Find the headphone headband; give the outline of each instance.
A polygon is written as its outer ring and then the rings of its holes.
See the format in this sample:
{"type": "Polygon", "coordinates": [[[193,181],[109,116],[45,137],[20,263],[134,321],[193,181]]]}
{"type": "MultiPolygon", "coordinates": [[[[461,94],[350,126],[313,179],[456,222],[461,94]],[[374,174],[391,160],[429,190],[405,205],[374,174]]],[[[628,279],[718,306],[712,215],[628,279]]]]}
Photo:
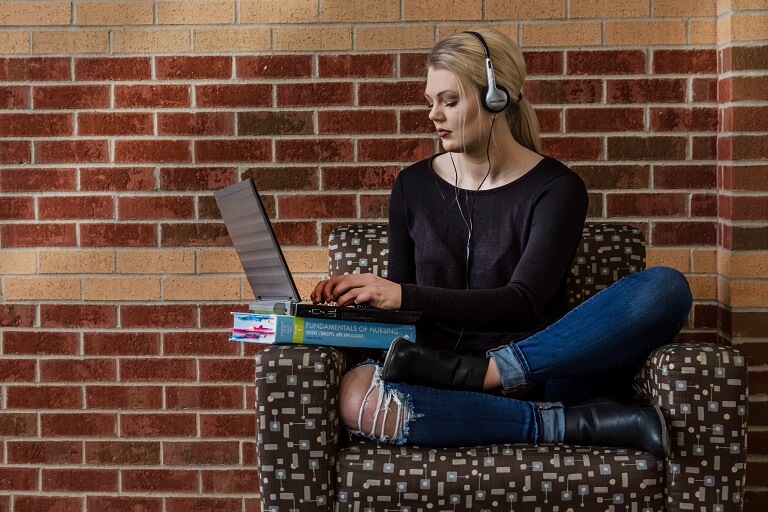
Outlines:
{"type": "Polygon", "coordinates": [[[490,59],[490,52],[486,42],[485,41],[481,34],[478,33],[473,31],[466,31],[465,33],[473,35],[479,42],[482,46],[484,50],[485,55],[487,59],[490,59]]]}
{"type": "Polygon", "coordinates": [[[483,37],[479,33],[472,31],[464,32],[475,37],[482,46],[485,54],[486,62],[487,86],[483,88],[481,95],[481,102],[484,108],[493,113],[497,113],[502,111],[508,106],[510,98],[507,90],[502,86],[496,86],[495,77],[489,48],[483,37]]]}

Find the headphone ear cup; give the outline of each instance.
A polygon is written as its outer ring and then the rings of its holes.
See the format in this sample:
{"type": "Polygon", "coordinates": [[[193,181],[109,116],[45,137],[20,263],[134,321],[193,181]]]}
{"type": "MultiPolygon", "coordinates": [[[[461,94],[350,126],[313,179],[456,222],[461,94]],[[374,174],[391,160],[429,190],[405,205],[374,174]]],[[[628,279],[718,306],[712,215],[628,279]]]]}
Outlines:
{"type": "Polygon", "coordinates": [[[497,113],[502,111],[509,105],[510,99],[509,93],[505,87],[500,85],[496,85],[495,89],[492,91],[486,86],[482,88],[480,97],[483,108],[488,111],[493,113],[497,113]],[[492,105],[489,102],[489,98],[495,101],[492,105]]]}

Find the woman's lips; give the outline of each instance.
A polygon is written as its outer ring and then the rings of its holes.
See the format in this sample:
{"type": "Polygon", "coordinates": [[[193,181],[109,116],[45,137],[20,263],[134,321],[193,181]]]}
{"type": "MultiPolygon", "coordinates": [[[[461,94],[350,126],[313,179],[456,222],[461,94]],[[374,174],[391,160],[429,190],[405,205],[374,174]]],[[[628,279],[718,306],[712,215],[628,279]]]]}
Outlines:
{"type": "Polygon", "coordinates": [[[440,129],[439,130],[438,128],[437,133],[439,137],[443,137],[451,133],[451,132],[446,130],[440,129]]]}

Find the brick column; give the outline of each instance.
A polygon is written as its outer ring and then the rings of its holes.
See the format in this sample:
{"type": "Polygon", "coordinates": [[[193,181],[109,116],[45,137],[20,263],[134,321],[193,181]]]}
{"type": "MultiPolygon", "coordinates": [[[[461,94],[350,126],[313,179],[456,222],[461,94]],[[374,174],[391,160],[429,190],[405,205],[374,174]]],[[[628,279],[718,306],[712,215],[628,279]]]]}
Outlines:
{"type": "Polygon", "coordinates": [[[768,237],[768,135],[768,0],[749,1],[719,0],[717,21],[719,78],[718,191],[719,217],[717,267],[718,271],[719,337],[724,343],[731,343],[748,356],[750,393],[749,445],[747,510],[757,510],[768,498],[768,463],[763,461],[768,449],[768,373],[760,368],[768,363],[768,237]]]}

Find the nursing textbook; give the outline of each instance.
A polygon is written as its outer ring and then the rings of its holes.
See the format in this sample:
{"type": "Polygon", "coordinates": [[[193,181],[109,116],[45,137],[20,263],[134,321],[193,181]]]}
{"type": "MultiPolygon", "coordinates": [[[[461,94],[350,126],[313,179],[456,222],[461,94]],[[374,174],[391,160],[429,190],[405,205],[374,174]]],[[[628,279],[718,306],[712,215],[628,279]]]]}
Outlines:
{"type": "Polygon", "coordinates": [[[411,325],[325,319],[272,314],[232,312],[234,320],[229,341],[248,342],[266,344],[304,344],[383,349],[388,349],[394,339],[399,336],[415,343],[416,337],[415,326],[411,325]]]}

